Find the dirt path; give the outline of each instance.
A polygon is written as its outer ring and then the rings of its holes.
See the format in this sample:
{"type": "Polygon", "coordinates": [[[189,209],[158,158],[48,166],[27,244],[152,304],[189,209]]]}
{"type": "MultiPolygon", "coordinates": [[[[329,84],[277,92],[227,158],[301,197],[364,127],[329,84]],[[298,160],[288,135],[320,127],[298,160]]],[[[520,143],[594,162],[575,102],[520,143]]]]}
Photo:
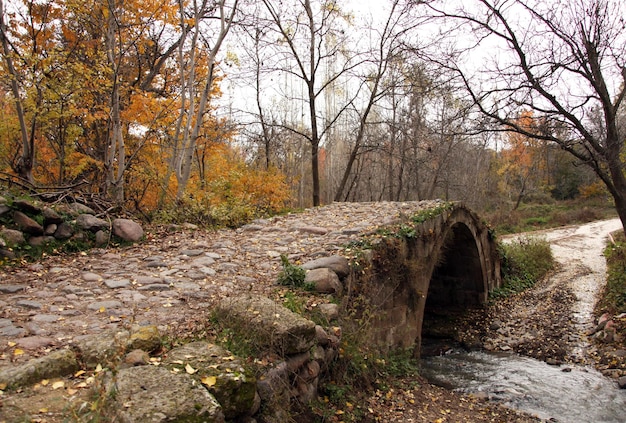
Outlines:
{"type": "Polygon", "coordinates": [[[555,272],[532,289],[493,307],[488,316],[492,322],[486,327],[496,331],[491,333],[484,333],[485,340],[484,345],[487,349],[498,350],[513,350],[521,354],[541,359],[554,364],[565,362],[587,362],[589,358],[585,350],[590,346],[585,334],[594,326],[593,309],[606,280],[606,263],[603,252],[607,242],[609,233],[622,228],[619,218],[533,233],[524,235],[544,239],[549,242],[557,265],[555,272]]]}

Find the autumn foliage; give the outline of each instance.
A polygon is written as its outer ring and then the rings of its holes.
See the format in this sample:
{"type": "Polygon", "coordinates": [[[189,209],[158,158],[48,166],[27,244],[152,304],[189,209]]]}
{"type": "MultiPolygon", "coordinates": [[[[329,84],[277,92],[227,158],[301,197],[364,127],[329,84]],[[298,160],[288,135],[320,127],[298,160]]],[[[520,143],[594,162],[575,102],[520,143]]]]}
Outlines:
{"type": "MultiPolygon", "coordinates": [[[[62,0],[0,0],[3,52],[0,70],[3,82],[0,86],[0,170],[5,180],[13,179],[40,189],[44,187],[67,188],[104,199],[151,217],[161,210],[180,210],[180,203],[193,203],[199,208],[232,210],[234,203],[244,208],[246,217],[282,209],[290,196],[284,178],[277,170],[258,171],[247,165],[235,143],[236,131],[226,119],[216,119],[211,101],[220,96],[218,72],[209,65],[208,51],[202,45],[189,42],[195,31],[207,31],[216,11],[207,10],[194,20],[174,2],[156,2],[145,0],[103,2],[62,0]],[[190,175],[184,186],[179,186],[179,157],[189,157],[190,175]],[[207,108],[198,109],[204,86],[211,86],[207,108]],[[197,123],[200,129],[191,143],[188,129],[197,123]]],[[[182,8],[188,7],[187,2],[179,2],[182,8]]]]}

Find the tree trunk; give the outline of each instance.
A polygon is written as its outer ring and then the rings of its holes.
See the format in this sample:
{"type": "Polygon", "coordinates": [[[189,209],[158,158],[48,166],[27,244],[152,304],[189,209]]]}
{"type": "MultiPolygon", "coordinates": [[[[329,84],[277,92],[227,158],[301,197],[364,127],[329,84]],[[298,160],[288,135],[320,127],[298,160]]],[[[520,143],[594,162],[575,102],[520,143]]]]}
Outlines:
{"type": "Polygon", "coordinates": [[[3,0],[0,0],[0,36],[3,55],[8,72],[11,77],[11,91],[14,97],[15,101],[16,110],[20,127],[22,149],[20,157],[15,167],[15,171],[17,172],[19,177],[31,183],[33,182],[33,176],[32,171],[34,160],[34,134],[29,135],[26,123],[18,82],[18,76],[15,68],[13,64],[12,55],[9,46],[6,23],[4,19],[5,15],[4,4],[3,0]]]}

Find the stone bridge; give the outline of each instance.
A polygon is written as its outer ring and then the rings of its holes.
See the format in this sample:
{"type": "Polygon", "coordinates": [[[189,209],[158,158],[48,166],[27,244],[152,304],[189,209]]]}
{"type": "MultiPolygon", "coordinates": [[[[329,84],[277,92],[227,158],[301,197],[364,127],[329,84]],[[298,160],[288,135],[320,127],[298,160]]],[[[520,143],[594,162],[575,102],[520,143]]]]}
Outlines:
{"type": "Polygon", "coordinates": [[[357,253],[352,255],[352,266],[362,270],[354,272],[347,284],[347,291],[356,290],[366,293],[376,314],[370,333],[371,339],[388,348],[414,348],[415,354],[419,355],[423,327],[429,324],[424,322],[425,317],[454,314],[467,308],[481,306],[487,302],[489,292],[501,284],[500,262],[495,241],[490,231],[477,215],[461,204],[435,204],[428,208],[414,212],[412,215],[400,214],[396,223],[378,230],[355,245],[357,253]]]}
{"type": "MultiPolygon", "coordinates": [[[[478,216],[461,204],[427,201],[419,202],[339,203],[255,222],[235,230],[203,231],[191,225],[151,229],[143,243],[128,247],[97,249],[75,255],[45,258],[36,263],[0,269],[0,390],[35,384],[42,379],[69,376],[67,384],[75,383],[70,376],[80,368],[91,372],[102,363],[114,367],[123,358],[119,374],[129,378],[116,381],[137,404],[153,404],[145,395],[164,396],[163,389],[182,383],[201,399],[207,396],[202,384],[220,401],[211,403],[218,422],[231,416],[252,415],[258,411],[260,402],[275,401],[278,394],[286,405],[295,396],[305,400],[315,398],[321,369],[336,357],[343,330],[363,330],[363,340],[384,350],[410,347],[419,355],[425,316],[448,313],[486,303],[489,291],[500,285],[500,268],[495,241],[478,216]],[[210,333],[208,316],[212,311],[227,309],[227,319],[240,319],[239,326],[249,326],[253,337],[263,333],[281,362],[269,361],[258,382],[246,375],[232,379],[234,364],[200,362],[188,363],[199,379],[193,384],[185,367],[180,378],[158,366],[122,367],[147,363],[147,355],[162,352],[161,335],[167,333],[170,339],[184,339],[185,333],[210,333]],[[300,292],[309,310],[317,307],[328,323],[324,328],[284,308],[289,288],[275,284],[281,268],[281,255],[307,269],[322,269],[327,279],[315,281],[315,293],[300,292]],[[244,390],[249,393],[241,405],[228,402],[244,390]],[[224,377],[230,392],[215,392],[224,377]],[[147,353],[131,359],[132,349],[142,350],[147,353]],[[210,373],[223,366],[231,370],[221,374],[210,373]],[[277,347],[277,338],[286,341],[277,347]],[[142,389],[150,381],[151,390],[142,389]],[[274,391],[283,386],[284,393],[274,391]]],[[[174,368],[195,354],[232,359],[230,352],[220,350],[204,341],[168,351],[170,358],[179,354],[183,359],[150,358],[174,368]]],[[[6,403],[28,416],[39,413],[37,400],[19,401],[19,392],[4,396],[6,403]],[[36,410],[26,410],[31,403],[37,406],[36,410]]],[[[176,408],[193,414],[199,412],[192,405],[176,408]]],[[[118,405],[120,416],[131,411],[125,404],[118,405]]],[[[148,414],[143,414],[127,421],[146,421],[148,414]]],[[[161,409],[157,413],[174,417],[169,410],[161,409]]],[[[83,392],[80,384],[71,389],[83,392]]],[[[172,390],[175,399],[181,391],[172,390]]]]}

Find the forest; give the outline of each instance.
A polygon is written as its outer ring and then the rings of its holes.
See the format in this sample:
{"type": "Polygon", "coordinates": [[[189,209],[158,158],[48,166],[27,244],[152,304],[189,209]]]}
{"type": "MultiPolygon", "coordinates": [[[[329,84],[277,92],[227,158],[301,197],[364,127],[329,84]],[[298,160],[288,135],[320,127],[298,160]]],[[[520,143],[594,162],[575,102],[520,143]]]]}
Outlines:
{"type": "Polygon", "coordinates": [[[526,203],[595,198],[613,205],[619,216],[626,222],[625,138],[626,12],[618,0],[537,1],[481,0],[450,2],[431,0],[394,0],[366,2],[327,0],[0,0],[0,187],[22,190],[52,202],[64,198],[82,199],[132,213],[146,219],[224,221],[233,225],[257,216],[340,201],[460,200],[479,211],[509,213],[526,203]]]}

